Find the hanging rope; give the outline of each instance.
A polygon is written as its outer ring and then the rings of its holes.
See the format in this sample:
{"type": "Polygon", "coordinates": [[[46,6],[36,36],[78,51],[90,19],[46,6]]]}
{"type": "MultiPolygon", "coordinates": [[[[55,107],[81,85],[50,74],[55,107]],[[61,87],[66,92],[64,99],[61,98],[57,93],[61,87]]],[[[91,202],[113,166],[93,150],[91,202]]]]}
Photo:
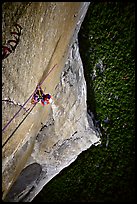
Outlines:
{"type": "Polygon", "coordinates": [[[36,104],[33,105],[33,106],[27,114],[19,124],[11,134],[7,139],[2,146],[2,149],[4,147],[9,140],[17,130],[20,126],[30,113],[32,111],[36,104]]]}
{"type": "Polygon", "coordinates": [[[12,121],[19,113],[24,107],[31,98],[36,91],[37,91],[38,87],[42,85],[45,80],[48,76],[53,70],[57,65],[56,63],[49,71],[46,76],[42,81],[43,82],[40,82],[37,86],[35,90],[26,101],[22,106],[16,113],[9,121],[4,127],[3,126],[2,132],[6,130],[5,129],[9,126],[12,121]]]}

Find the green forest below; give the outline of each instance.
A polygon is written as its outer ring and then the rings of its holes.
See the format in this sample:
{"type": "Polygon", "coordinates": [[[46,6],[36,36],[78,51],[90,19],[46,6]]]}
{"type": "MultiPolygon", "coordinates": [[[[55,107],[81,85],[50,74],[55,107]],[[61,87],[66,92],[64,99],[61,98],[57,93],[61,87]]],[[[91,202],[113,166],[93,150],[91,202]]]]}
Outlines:
{"type": "Polygon", "coordinates": [[[85,18],[82,24],[79,34],[79,40],[80,52],[83,64],[85,77],[87,85],[87,100],[88,112],[93,112],[95,117],[94,124],[101,129],[101,145],[96,146],[92,146],[87,150],[80,154],[76,160],[68,167],[64,169],[46,185],[43,189],[35,198],[32,202],[36,201],[41,202],[103,202],[107,201],[118,202],[131,202],[135,200],[135,4],[128,2],[99,2],[101,3],[92,2],[89,7],[85,18]]]}

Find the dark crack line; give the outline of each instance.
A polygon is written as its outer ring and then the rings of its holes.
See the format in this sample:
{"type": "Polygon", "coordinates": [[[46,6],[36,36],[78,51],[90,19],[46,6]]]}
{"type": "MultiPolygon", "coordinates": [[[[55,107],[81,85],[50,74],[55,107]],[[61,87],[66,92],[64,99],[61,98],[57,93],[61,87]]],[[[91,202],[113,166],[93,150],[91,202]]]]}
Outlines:
{"type": "MultiPolygon", "coordinates": [[[[82,137],[78,138],[77,137],[73,139],[73,136],[79,132],[76,131],[71,135],[71,137],[67,139],[64,140],[63,143],[59,145],[58,144],[60,142],[60,140],[52,146],[52,149],[48,151],[46,150],[44,152],[46,153],[51,153],[51,150],[57,147],[60,147],[63,146],[67,141],[74,141],[82,138],[82,137]],[[73,140],[72,139],[73,139],[73,140]]],[[[53,151],[54,151],[54,150],[53,151]]]]}
{"type": "Polygon", "coordinates": [[[40,132],[44,130],[43,129],[48,127],[54,124],[54,119],[52,118],[48,120],[50,121],[48,124],[48,122],[44,125],[41,121],[41,127],[40,132]]]}
{"type": "Polygon", "coordinates": [[[23,108],[25,112],[26,111],[27,113],[28,110],[20,104],[19,103],[15,103],[15,102],[9,99],[3,99],[2,101],[4,102],[11,103],[16,106],[19,106],[23,108]]]}
{"type": "Polygon", "coordinates": [[[68,141],[74,141],[80,139],[81,137],[80,138],[78,137],[74,138],[74,135],[78,133],[76,130],[70,137],[70,138],[65,139],[62,143],[63,144],[58,145],[58,144],[60,141],[60,140],[51,147],[53,148],[57,146],[60,147],[58,146],[62,147],[60,146],[64,145],[64,143],[66,143],[68,141]]]}

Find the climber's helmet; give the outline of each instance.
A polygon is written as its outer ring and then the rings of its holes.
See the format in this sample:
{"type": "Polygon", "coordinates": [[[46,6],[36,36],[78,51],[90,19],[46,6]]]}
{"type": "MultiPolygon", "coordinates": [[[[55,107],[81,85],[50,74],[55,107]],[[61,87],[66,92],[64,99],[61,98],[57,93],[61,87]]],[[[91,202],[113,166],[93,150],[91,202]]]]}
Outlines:
{"type": "Polygon", "coordinates": [[[46,94],[44,97],[44,99],[50,99],[51,97],[51,95],[50,94],[46,94]]]}

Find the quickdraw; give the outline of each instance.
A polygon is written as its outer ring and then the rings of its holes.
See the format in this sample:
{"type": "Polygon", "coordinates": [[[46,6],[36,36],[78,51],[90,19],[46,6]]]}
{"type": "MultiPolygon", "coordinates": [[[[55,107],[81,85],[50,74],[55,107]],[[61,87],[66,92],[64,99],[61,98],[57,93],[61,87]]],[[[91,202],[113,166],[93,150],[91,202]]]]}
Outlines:
{"type": "Polygon", "coordinates": [[[21,34],[23,28],[18,24],[16,24],[15,23],[14,28],[17,30],[10,32],[12,37],[15,39],[8,40],[6,44],[7,45],[2,46],[2,60],[8,57],[10,53],[14,52],[19,42],[21,34]]]}

